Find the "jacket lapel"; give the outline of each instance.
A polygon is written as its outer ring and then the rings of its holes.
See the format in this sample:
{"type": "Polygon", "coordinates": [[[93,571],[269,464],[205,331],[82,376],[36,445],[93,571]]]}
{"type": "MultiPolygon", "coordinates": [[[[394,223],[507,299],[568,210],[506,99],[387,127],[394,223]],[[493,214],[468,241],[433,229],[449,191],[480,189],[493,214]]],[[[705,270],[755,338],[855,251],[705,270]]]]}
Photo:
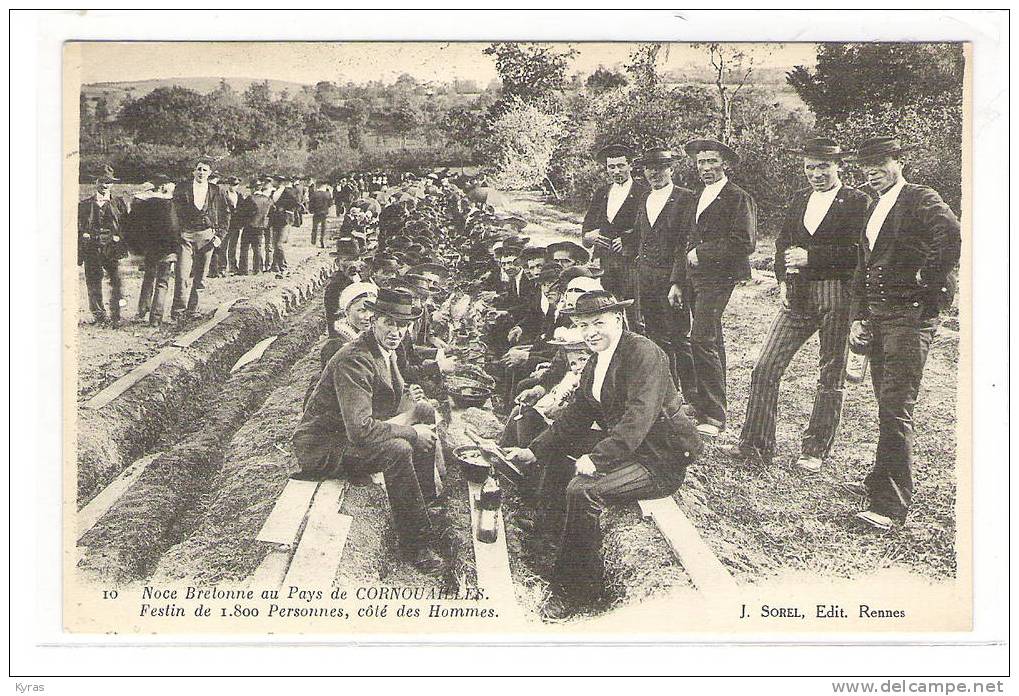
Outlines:
{"type": "Polygon", "coordinates": [[[901,225],[902,213],[905,208],[906,200],[910,194],[905,186],[900,192],[896,201],[888,213],[882,225],[874,244],[873,252],[893,242],[901,225]]]}
{"type": "Polygon", "coordinates": [[[383,383],[396,394],[395,386],[391,378],[392,371],[377,341],[372,333],[369,331],[364,334],[364,339],[368,345],[373,356],[377,373],[383,383]]]}

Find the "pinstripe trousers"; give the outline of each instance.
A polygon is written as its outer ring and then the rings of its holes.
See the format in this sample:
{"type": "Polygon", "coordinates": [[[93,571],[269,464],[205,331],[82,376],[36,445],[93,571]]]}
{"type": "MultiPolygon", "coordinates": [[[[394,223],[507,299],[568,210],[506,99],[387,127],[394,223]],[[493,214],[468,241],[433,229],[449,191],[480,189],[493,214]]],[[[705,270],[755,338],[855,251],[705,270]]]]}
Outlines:
{"type": "Polygon", "coordinates": [[[600,515],[607,505],[631,502],[643,499],[664,497],[673,493],[657,481],[646,466],[638,462],[628,462],[606,473],[599,472],[595,477],[578,475],[572,478],[566,490],[566,517],[560,540],[554,575],[555,579],[573,593],[591,599],[596,598],[603,587],[604,564],[601,556],[602,536],[600,528],[600,515]]]}
{"type": "Polygon", "coordinates": [[[802,439],[801,451],[803,456],[826,457],[831,451],[841,414],[849,329],[851,324],[851,301],[850,280],[804,281],[790,278],[789,283],[789,308],[782,307],[772,324],[760,356],[753,370],[746,419],[739,439],[742,447],[753,447],[769,458],[774,452],[779,389],[781,378],[795,354],[816,331],[819,338],[819,379],[809,423],[802,439]]]}

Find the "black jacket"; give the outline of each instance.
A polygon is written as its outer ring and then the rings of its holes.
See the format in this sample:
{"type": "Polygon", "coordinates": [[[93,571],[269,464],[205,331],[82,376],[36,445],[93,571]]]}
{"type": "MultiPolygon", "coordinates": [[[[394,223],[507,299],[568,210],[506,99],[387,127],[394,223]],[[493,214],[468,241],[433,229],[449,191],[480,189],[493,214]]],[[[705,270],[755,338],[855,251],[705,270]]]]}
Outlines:
{"type": "MultiPolygon", "coordinates": [[[[872,251],[866,236],[866,218],[860,235],[859,262],[854,279],[854,299],[858,306],[857,318],[866,318],[871,304],[920,307],[923,316],[934,316],[951,304],[956,288],[956,269],[959,263],[961,247],[960,225],[956,216],[935,190],[925,186],[906,183],[886,217],[872,251]]],[[[876,201],[870,205],[870,211],[876,206],[876,201]]]]}
{"type": "Polygon", "coordinates": [[[595,400],[592,391],[597,355],[591,357],[583,371],[580,384],[567,407],[547,430],[531,443],[530,449],[542,460],[559,451],[561,444],[573,442],[596,421],[606,434],[588,455],[600,472],[606,472],[624,464],[637,461],[645,465],[664,487],[674,491],[682,482],[687,466],[698,458],[703,446],[695,427],[679,410],[683,400],[675,388],[666,354],[648,338],[624,331],[610,362],[601,390],[601,401],[595,400]]]}
{"type": "Polygon", "coordinates": [[[637,215],[643,202],[646,198],[647,188],[634,181],[626,198],[611,222],[607,218],[607,202],[611,184],[607,184],[595,191],[582,224],[582,232],[599,229],[603,235],[609,238],[620,238],[623,245],[623,253],[619,254],[604,247],[596,246],[594,250],[594,257],[604,260],[609,258],[611,266],[612,261],[623,259],[631,259],[635,256],[638,238],[634,233],[634,226],[637,215]]]}
{"type": "Polygon", "coordinates": [[[687,277],[696,285],[719,280],[736,281],[750,279],[749,257],[756,245],[757,233],[757,207],[751,195],[729,180],[697,220],[696,211],[702,189],[695,192],[688,213],[688,229],[687,252],[697,249],[698,266],[687,268],[686,254],[677,256],[673,279],[687,277]]]}
{"type": "Polygon", "coordinates": [[[858,247],[860,239],[860,231],[866,223],[870,197],[862,191],[843,185],[821,223],[812,236],[803,225],[803,218],[813,189],[807,188],[797,192],[786,208],[782,227],[776,240],[775,267],[776,279],[780,282],[785,281],[786,269],[784,251],[793,245],[807,250],[808,256],[808,265],[799,269],[798,278],[805,280],[842,279],[846,280],[852,278],[858,261],[858,247]]]}
{"type": "Polygon", "coordinates": [[[636,260],[641,292],[667,292],[672,281],[682,285],[683,280],[673,281],[672,276],[677,256],[685,256],[687,238],[688,210],[694,194],[688,189],[675,186],[653,225],[650,224],[646,204],[650,191],[646,191],[638,207],[635,223],[635,231],[639,240],[636,260]]]}

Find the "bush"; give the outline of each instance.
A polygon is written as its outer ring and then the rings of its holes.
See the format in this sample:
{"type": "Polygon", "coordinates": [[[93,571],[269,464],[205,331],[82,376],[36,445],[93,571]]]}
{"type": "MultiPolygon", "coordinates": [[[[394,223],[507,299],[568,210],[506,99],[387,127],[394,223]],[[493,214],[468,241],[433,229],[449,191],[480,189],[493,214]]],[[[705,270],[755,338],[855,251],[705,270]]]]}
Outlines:
{"type": "Polygon", "coordinates": [[[505,113],[494,120],[492,127],[491,153],[493,164],[492,185],[505,189],[519,189],[542,185],[549,171],[553,156],[564,133],[564,116],[546,113],[535,106],[513,99],[505,113]]]}
{"type": "Polygon", "coordinates": [[[81,182],[91,181],[102,171],[105,164],[112,166],[116,176],[124,182],[133,183],[141,183],[155,174],[161,173],[175,179],[185,178],[193,169],[196,159],[203,154],[198,149],[168,145],[142,144],[127,144],[117,151],[106,154],[84,154],[81,158],[79,168],[81,182]]]}

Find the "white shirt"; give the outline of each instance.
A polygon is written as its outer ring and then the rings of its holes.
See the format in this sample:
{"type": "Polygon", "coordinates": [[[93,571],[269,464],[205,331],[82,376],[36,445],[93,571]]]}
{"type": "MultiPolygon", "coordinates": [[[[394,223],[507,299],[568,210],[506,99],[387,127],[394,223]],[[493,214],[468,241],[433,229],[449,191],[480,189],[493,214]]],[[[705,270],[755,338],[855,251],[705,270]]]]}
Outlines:
{"type": "Polygon", "coordinates": [[[902,189],[906,183],[905,179],[900,178],[898,182],[880,196],[875,206],[867,223],[866,230],[866,235],[870,248],[873,249],[884,222],[890,210],[896,202],[902,189]]]}
{"type": "Polygon", "coordinates": [[[226,197],[232,205],[236,207],[238,199],[238,193],[235,191],[226,191],[226,197]]]}
{"type": "Polygon", "coordinates": [[[632,187],[632,178],[631,178],[621,185],[614,183],[610,186],[607,197],[606,212],[607,219],[611,224],[629,194],[632,187]]]}
{"type": "Polygon", "coordinates": [[[207,181],[201,184],[195,180],[193,180],[193,205],[199,210],[203,210],[205,207],[207,195],[208,195],[209,185],[207,181]]]}
{"type": "Polygon", "coordinates": [[[695,221],[699,220],[701,213],[717,198],[721,191],[728,182],[727,178],[724,174],[720,180],[710,185],[706,185],[700,195],[696,211],[695,221]]]}
{"type": "Polygon", "coordinates": [[[622,335],[621,332],[605,351],[600,352],[596,354],[596,361],[592,386],[592,395],[597,401],[601,402],[601,391],[607,371],[622,335]]]}
{"type": "Polygon", "coordinates": [[[828,191],[823,192],[813,191],[809,196],[803,219],[803,223],[809,234],[813,235],[826,216],[838,193],[842,189],[842,184],[840,183],[828,191]]]}
{"type": "Polygon", "coordinates": [[[540,305],[542,316],[546,315],[550,306],[550,301],[546,295],[543,292],[540,296],[540,305]]]}
{"type": "Polygon", "coordinates": [[[652,226],[654,225],[666,203],[673,192],[674,186],[671,180],[666,186],[659,189],[652,190],[648,195],[646,202],[646,210],[649,221],[652,226]]]}

